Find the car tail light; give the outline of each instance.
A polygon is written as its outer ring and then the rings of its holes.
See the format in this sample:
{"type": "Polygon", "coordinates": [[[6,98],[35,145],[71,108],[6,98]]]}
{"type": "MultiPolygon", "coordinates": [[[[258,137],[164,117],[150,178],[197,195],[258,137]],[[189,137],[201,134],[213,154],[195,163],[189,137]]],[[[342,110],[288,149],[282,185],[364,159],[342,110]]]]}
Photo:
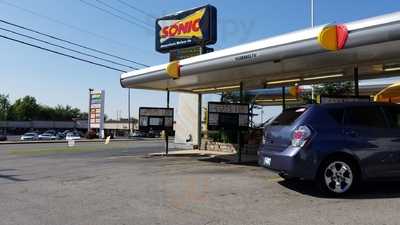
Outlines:
{"type": "Polygon", "coordinates": [[[293,132],[292,137],[292,146],[297,147],[303,147],[310,137],[311,135],[311,130],[306,126],[300,126],[293,132]]]}

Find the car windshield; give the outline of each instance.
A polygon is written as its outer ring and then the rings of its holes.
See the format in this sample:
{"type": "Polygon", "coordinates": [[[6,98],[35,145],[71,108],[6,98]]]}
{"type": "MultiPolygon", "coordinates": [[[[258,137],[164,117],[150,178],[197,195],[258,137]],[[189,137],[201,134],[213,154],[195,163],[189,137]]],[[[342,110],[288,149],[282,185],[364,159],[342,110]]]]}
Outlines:
{"type": "Polygon", "coordinates": [[[37,134],[33,133],[25,133],[24,136],[35,136],[37,134]]]}

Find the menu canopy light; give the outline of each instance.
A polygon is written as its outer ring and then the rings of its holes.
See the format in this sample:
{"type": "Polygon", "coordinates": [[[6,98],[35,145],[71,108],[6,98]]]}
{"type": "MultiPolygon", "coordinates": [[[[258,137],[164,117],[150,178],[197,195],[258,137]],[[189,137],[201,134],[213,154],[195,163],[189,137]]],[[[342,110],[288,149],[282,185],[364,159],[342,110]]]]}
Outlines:
{"type": "MultiPolygon", "coordinates": [[[[281,98],[277,99],[259,99],[255,101],[257,102],[280,102],[284,100],[281,98]]],[[[297,99],[295,98],[288,98],[290,99],[285,99],[285,101],[297,101],[297,99]]]]}
{"type": "Polygon", "coordinates": [[[316,80],[327,79],[331,78],[335,78],[344,76],[344,74],[342,73],[338,73],[334,74],[326,74],[312,77],[298,78],[284,80],[270,81],[266,83],[267,85],[278,84],[291,83],[303,81],[316,80]]]}
{"type": "Polygon", "coordinates": [[[335,78],[344,76],[344,74],[342,73],[338,73],[340,74],[335,74],[327,75],[312,77],[303,78],[304,81],[311,80],[327,79],[331,78],[335,78]]]}
{"type": "Polygon", "coordinates": [[[388,64],[383,66],[383,71],[387,72],[394,71],[400,71],[400,63],[395,63],[397,64],[388,64]]]}
{"type": "Polygon", "coordinates": [[[298,82],[302,79],[298,78],[297,78],[295,79],[279,80],[275,81],[271,81],[267,82],[267,85],[276,84],[289,83],[298,82]]]}
{"type": "Polygon", "coordinates": [[[233,85],[231,86],[224,86],[220,87],[206,88],[198,89],[194,89],[193,92],[204,92],[217,91],[224,90],[235,89],[240,88],[240,85],[233,85]]]}

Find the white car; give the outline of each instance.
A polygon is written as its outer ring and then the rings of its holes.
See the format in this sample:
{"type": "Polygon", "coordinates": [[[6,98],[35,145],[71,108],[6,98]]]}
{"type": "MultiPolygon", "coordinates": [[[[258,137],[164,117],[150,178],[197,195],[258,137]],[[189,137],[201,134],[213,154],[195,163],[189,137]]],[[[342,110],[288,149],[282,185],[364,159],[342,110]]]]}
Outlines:
{"type": "Polygon", "coordinates": [[[20,138],[21,141],[32,140],[34,141],[39,139],[38,134],[36,133],[30,132],[32,133],[27,133],[23,134],[20,138]]]}
{"type": "Polygon", "coordinates": [[[80,140],[80,136],[77,134],[70,132],[68,133],[67,133],[66,138],[67,142],[69,140],[80,140]]]}
{"type": "Polygon", "coordinates": [[[39,135],[39,140],[55,140],[58,138],[52,133],[44,133],[39,135]]]}

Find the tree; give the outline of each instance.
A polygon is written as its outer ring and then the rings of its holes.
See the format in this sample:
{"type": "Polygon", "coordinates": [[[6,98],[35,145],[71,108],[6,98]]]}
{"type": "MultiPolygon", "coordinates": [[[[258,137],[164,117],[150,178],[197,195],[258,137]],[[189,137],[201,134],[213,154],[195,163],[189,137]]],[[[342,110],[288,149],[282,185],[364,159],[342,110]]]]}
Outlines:
{"type": "Polygon", "coordinates": [[[35,98],[31,96],[25,96],[25,97],[21,99],[17,99],[15,103],[10,107],[10,119],[15,120],[25,121],[34,120],[38,116],[40,111],[40,107],[37,103],[35,98]]]}
{"type": "Polygon", "coordinates": [[[315,87],[315,93],[319,95],[341,96],[344,96],[353,94],[353,82],[345,81],[347,82],[332,82],[324,83],[315,87]]]}
{"type": "Polygon", "coordinates": [[[7,95],[0,94],[0,121],[3,121],[8,119],[8,115],[10,108],[9,96],[7,95]]]}
{"type": "MultiPolygon", "coordinates": [[[[352,95],[354,90],[353,83],[354,82],[345,81],[347,82],[329,82],[316,85],[313,85],[314,90],[314,94],[316,95],[341,96],[352,95]]],[[[316,101],[311,99],[311,93],[305,93],[307,94],[302,94],[301,98],[302,98],[304,102],[308,104],[315,103],[315,102],[316,101]]]]}

